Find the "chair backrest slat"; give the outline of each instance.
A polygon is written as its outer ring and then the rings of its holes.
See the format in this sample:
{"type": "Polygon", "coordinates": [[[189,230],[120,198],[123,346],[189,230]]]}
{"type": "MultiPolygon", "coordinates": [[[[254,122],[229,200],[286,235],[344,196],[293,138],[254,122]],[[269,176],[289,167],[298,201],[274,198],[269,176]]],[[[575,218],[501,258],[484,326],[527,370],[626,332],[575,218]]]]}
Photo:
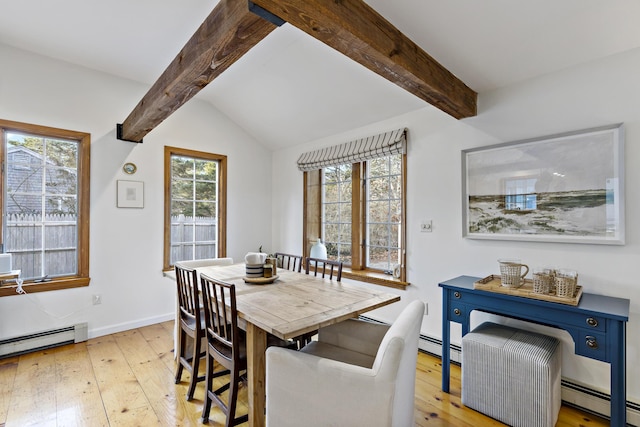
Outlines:
{"type": "Polygon", "coordinates": [[[335,281],[341,281],[343,263],[339,261],[307,257],[305,264],[305,271],[308,275],[312,269],[316,277],[320,271],[321,277],[324,278],[328,274],[329,279],[333,280],[335,274],[335,281]]]}
{"type": "Polygon", "coordinates": [[[218,280],[205,275],[201,273],[201,285],[203,296],[203,301],[205,316],[206,332],[207,338],[210,344],[217,348],[226,347],[231,357],[239,352],[239,347],[235,285],[218,280]]]}
{"type": "Polygon", "coordinates": [[[199,299],[196,287],[197,281],[197,272],[193,269],[183,268],[179,265],[175,265],[178,301],[181,317],[200,320],[200,308],[199,299]]]}
{"type": "Polygon", "coordinates": [[[274,255],[276,256],[277,262],[278,267],[288,270],[292,271],[301,272],[302,268],[303,258],[301,255],[294,255],[278,252],[274,255]]]}

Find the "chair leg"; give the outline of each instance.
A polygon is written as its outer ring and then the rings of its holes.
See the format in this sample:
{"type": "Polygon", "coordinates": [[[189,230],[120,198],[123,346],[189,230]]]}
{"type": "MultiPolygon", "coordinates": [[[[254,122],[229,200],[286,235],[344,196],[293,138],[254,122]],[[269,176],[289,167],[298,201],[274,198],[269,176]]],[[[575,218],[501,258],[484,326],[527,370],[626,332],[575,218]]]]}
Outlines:
{"type": "Polygon", "coordinates": [[[194,340],[193,349],[193,353],[191,361],[191,376],[189,388],[187,393],[186,400],[188,401],[192,400],[198,380],[198,374],[199,368],[201,339],[197,335],[194,340]]]}
{"type": "Polygon", "coordinates": [[[180,383],[183,370],[182,358],[184,357],[185,349],[186,334],[181,329],[179,339],[179,353],[176,358],[177,362],[177,369],[175,379],[175,385],[180,383]]]}
{"type": "Polygon", "coordinates": [[[215,363],[213,359],[210,355],[207,355],[206,366],[206,376],[205,399],[202,414],[202,423],[207,424],[209,420],[209,416],[212,402],[211,394],[213,385],[213,372],[215,363]]]}
{"type": "Polygon", "coordinates": [[[228,403],[227,414],[227,418],[226,422],[225,427],[231,427],[248,421],[248,415],[246,414],[242,416],[236,418],[236,411],[238,394],[240,375],[238,368],[234,368],[231,373],[230,378],[230,387],[228,403]]]}

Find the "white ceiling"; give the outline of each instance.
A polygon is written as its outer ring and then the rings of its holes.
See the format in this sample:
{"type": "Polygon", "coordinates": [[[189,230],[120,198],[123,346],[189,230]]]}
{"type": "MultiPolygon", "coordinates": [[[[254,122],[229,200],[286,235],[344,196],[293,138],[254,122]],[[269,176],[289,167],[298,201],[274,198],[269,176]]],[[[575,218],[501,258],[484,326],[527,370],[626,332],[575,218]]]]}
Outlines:
{"type": "MultiPolygon", "coordinates": [[[[471,88],[480,93],[640,46],[640,0],[365,0],[375,9],[471,88]]],[[[286,23],[276,30],[196,96],[215,106],[269,148],[277,149],[335,134],[428,106],[424,102],[286,23]]],[[[5,44],[151,85],[164,70],[218,2],[214,0],[55,0],[0,0],[0,42],[5,44]]]]}

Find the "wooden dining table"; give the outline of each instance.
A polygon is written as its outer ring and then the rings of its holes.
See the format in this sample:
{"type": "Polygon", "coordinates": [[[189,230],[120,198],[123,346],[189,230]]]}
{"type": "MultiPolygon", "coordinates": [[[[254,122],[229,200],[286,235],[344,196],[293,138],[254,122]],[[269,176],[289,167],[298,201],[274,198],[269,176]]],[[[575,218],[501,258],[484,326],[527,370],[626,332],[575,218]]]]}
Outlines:
{"type": "Polygon", "coordinates": [[[197,268],[199,273],[230,283],[235,283],[239,325],[246,330],[247,340],[249,420],[249,426],[264,426],[266,402],[265,393],[265,354],[268,333],[286,340],[350,318],[400,300],[398,295],[349,283],[339,282],[318,276],[278,269],[276,273],[278,277],[273,283],[265,284],[245,283],[245,263],[228,266],[214,266],[197,268]]]}

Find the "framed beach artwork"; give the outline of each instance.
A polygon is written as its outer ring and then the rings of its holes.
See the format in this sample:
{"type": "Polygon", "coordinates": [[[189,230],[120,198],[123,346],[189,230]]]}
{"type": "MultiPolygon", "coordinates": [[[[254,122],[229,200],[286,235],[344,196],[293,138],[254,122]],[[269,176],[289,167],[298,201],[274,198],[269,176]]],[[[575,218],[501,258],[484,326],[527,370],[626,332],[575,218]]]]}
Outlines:
{"type": "Polygon", "coordinates": [[[608,126],[544,137],[463,150],[462,155],[463,236],[467,238],[622,245],[624,241],[624,129],[622,124],[608,126]]]}

